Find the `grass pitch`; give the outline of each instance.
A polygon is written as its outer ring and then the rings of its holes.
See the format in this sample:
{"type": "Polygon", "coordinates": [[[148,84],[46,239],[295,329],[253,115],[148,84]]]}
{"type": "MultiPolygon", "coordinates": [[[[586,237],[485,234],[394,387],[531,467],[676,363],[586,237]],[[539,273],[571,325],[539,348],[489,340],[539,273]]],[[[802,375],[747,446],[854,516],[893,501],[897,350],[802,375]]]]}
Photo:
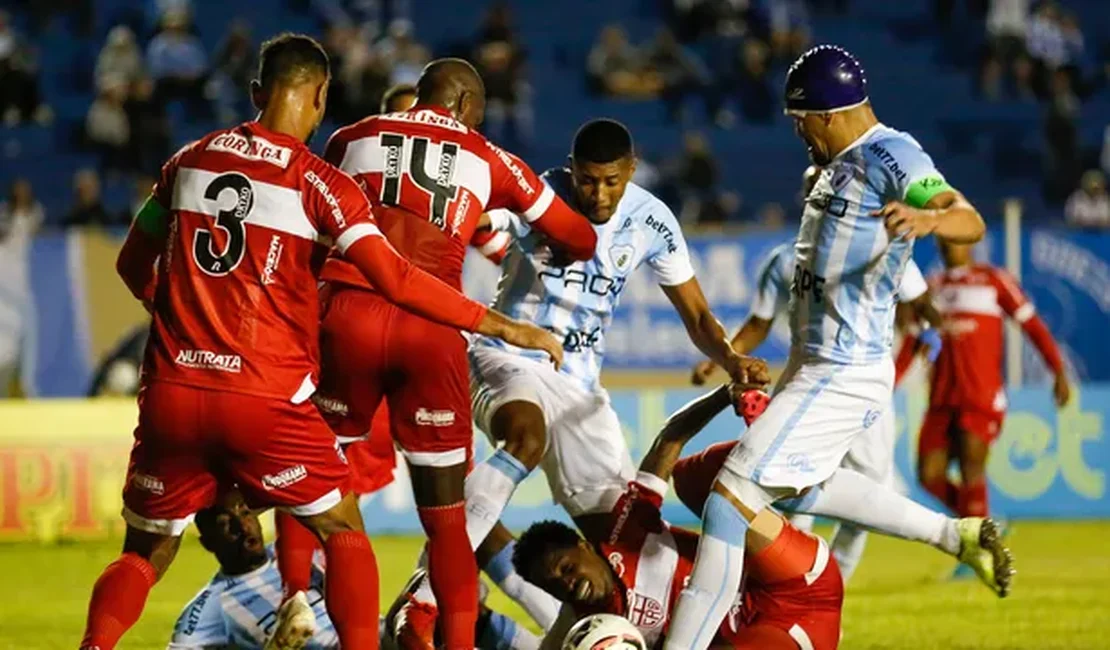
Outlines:
{"type": "MultiPolygon", "coordinates": [[[[976,582],[949,582],[942,579],[951,572],[953,561],[926,546],[872,536],[862,565],[849,586],[845,604],[843,649],[1044,650],[1094,650],[1110,648],[1110,521],[1106,522],[1017,522],[1010,540],[1017,562],[1018,576],[1012,596],[1000,601],[976,582]]],[[[0,649],[73,649],[80,640],[89,591],[100,570],[118,554],[118,541],[48,546],[17,544],[0,546],[0,573],[8,587],[0,602],[0,649]]],[[[184,544],[173,568],[152,594],[142,619],[121,642],[122,649],[164,648],[180,608],[214,573],[214,562],[192,538],[184,544]]],[[[413,567],[420,541],[412,537],[378,537],[374,541],[382,576],[383,607],[387,607],[413,567]]],[[[524,621],[523,613],[494,590],[488,604],[524,621]]]]}

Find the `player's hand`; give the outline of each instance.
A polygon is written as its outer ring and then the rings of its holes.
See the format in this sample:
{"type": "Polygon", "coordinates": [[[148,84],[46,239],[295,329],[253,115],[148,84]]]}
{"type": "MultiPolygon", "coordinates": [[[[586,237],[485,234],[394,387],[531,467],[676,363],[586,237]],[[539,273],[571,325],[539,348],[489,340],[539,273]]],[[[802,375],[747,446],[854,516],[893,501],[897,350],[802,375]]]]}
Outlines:
{"type": "Polygon", "coordinates": [[[696,364],[692,370],[691,381],[693,385],[699,386],[704,385],[716,370],[717,368],[716,364],[710,360],[705,360],[696,364]]]}
{"type": "Polygon", "coordinates": [[[762,388],[769,384],[771,379],[766,362],[762,359],[739,355],[733,355],[727,360],[727,364],[724,368],[734,383],[741,389],[755,388],[762,388]]]}
{"type": "Polygon", "coordinates": [[[886,227],[891,237],[918,238],[926,236],[934,232],[937,226],[936,211],[917,209],[899,201],[892,201],[883,206],[880,210],[871,212],[873,216],[884,218],[886,227]]]}
{"type": "Polygon", "coordinates": [[[1065,407],[1070,400],[1070,385],[1065,374],[1061,373],[1056,375],[1053,387],[1053,393],[1056,405],[1060,408],[1065,407]]]}
{"type": "Polygon", "coordinates": [[[523,348],[541,350],[548,353],[556,369],[560,368],[563,362],[564,348],[557,338],[550,332],[533,324],[522,321],[514,321],[501,338],[511,344],[523,348]]]}

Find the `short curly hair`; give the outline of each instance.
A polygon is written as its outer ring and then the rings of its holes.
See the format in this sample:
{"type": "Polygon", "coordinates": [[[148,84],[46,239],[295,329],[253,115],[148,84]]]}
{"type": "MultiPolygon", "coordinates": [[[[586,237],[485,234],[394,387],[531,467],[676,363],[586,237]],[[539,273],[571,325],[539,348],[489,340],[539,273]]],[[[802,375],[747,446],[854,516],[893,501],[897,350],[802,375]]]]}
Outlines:
{"type": "Polygon", "coordinates": [[[533,584],[539,585],[542,581],[536,574],[542,559],[552,552],[574,548],[582,539],[575,530],[564,523],[552,520],[547,520],[533,524],[520,536],[513,551],[512,562],[515,569],[524,579],[533,584]]]}

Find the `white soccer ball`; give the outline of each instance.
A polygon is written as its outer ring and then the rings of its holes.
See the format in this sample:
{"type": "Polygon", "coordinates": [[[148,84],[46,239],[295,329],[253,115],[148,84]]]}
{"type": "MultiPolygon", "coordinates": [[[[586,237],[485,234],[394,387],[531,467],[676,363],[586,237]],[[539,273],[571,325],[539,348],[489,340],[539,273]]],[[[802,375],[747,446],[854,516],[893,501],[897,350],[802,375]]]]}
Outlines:
{"type": "Polygon", "coordinates": [[[562,650],[646,650],[646,642],[637,628],[624,617],[608,614],[595,614],[579,620],[570,630],[563,641],[562,650]]]}

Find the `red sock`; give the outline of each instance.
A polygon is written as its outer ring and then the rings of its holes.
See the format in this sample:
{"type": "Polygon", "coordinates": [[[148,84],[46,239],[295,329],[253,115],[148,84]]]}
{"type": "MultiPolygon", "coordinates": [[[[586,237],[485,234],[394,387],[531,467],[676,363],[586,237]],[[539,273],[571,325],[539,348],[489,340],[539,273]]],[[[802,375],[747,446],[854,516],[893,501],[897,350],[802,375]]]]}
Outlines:
{"type": "Polygon", "coordinates": [[[297,520],[295,516],[285,511],[276,511],[275,516],[275,523],[278,536],[276,542],[277,561],[283,584],[283,596],[288,598],[299,591],[308,592],[310,584],[313,552],[321,546],[315,534],[297,520]]]}
{"type": "Polygon", "coordinates": [[[951,512],[958,512],[960,488],[944,477],[938,480],[926,482],[922,482],[923,487],[946,506],[951,512]]]}
{"type": "Polygon", "coordinates": [[[156,580],[156,570],[150,562],[134,553],[124,553],[104,570],[94,586],[89,604],[86,628],[81,647],[84,650],[110,650],[115,647],[121,636],[137,622],[142,612],[148,595],[156,580]]]}
{"type": "Polygon", "coordinates": [[[957,512],[960,517],[988,517],[988,492],[985,478],[973,482],[965,483],[960,490],[957,512]]]}
{"type": "Polygon", "coordinates": [[[325,584],[326,608],[338,634],[341,647],[345,650],[377,650],[379,646],[379,591],[378,571],[374,554],[368,539],[364,533],[355,531],[345,531],[330,535],[325,545],[327,566],[325,584]]]}
{"type": "Polygon", "coordinates": [[[447,506],[418,509],[421,521],[428,536],[428,570],[430,582],[440,610],[440,624],[446,648],[453,650],[464,648],[471,650],[475,647],[475,627],[478,615],[478,576],[476,562],[466,529],[465,502],[461,502],[447,506]]]}
{"type": "Polygon", "coordinates": [[[751,557],[749,564],[749,575],[763,584],[768,585],[774,584],[806,574],[814,567],[819,542],[815,538],[786,523],[778,536],[771,545],[751,557]]]}

